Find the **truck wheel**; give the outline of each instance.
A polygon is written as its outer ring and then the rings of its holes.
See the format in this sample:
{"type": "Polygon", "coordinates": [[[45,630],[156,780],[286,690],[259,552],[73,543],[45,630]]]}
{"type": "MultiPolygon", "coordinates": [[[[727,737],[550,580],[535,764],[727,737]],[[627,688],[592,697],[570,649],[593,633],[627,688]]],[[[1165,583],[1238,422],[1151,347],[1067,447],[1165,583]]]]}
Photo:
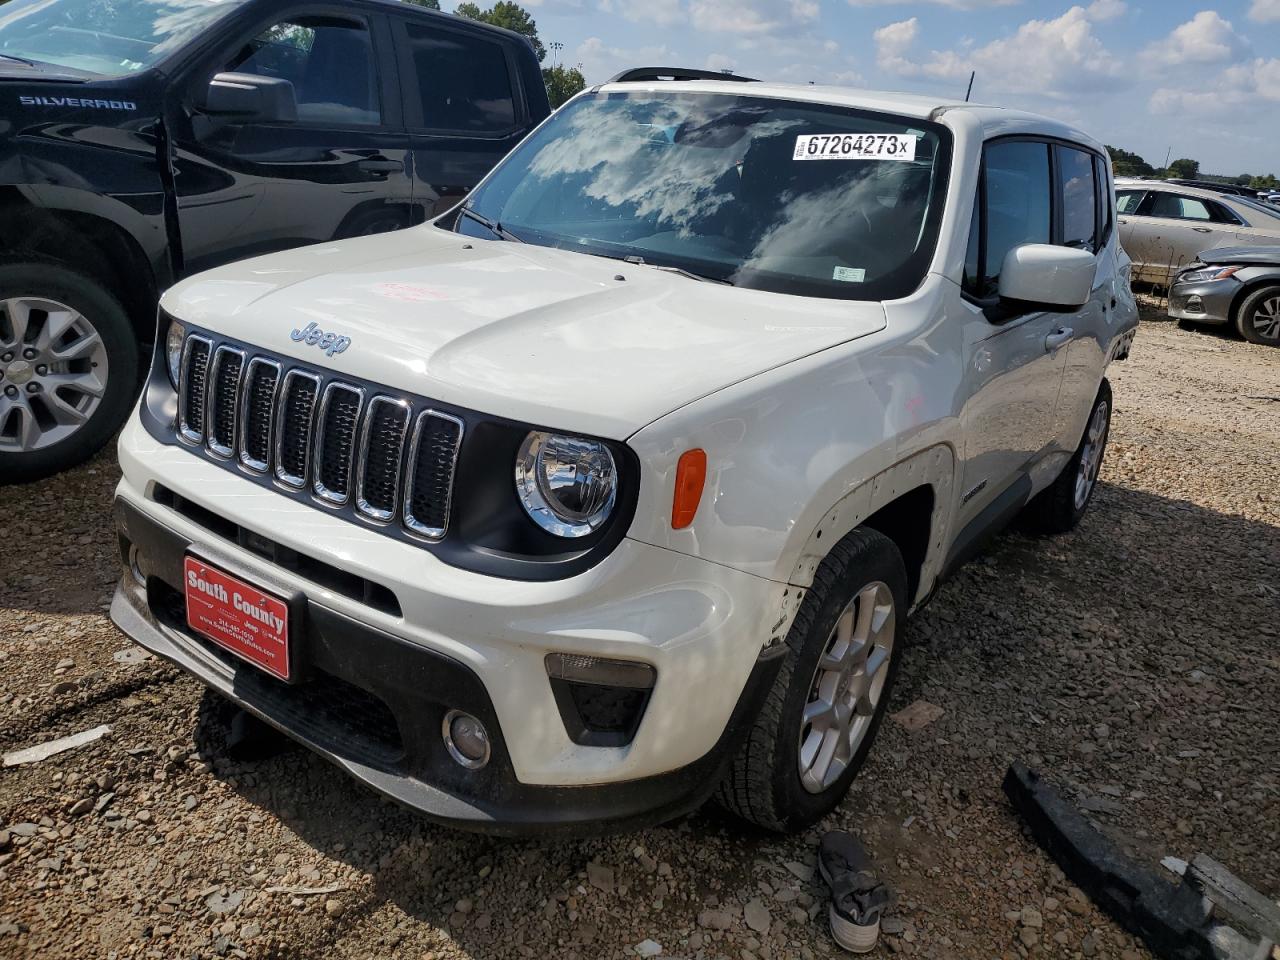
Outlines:
{"type": "Polygon", "coordinates": [[[1236,315],[1236,327],[1242,337],[1252,343],[1270,346],[1280,346],[1280,286],[1268,286],[1253,292],[1241,304],[1236,315]]]}
{"type": "Polygon", "coordinates": [[[822,562],[786,640],[787,650],[772,690],[717,793],[717,802],[736,816],[771,831],[794,832],[815,824],[840,803],[871,747],[885,713],[898,667],[907,603],[907,581],[902,557],[893,542],[875,530],[857,529],[840,542],[822,562]]]}
{"type": "Polygon", "coordinates": [[[1112,392],[1109,384],[1104,378],[1097,396],[1079,446],[1054,483],[1037,495],[1026,507],[1023,516],[1024,526],[1033,532],[1045,534],[1064,534],[1076,527],[1085,514],[1095,491],[1108,440],[1112,403],[1112,392]]]}
{"type": "Polygon", "coordinates": [[[97,282],[56,264],[42,262],[0,263],[0,485],[33,481],[72,467],[95,454],[124,422],[134,398],[139,368],[139,350],[136,335],[120,303],[97,282]]]}

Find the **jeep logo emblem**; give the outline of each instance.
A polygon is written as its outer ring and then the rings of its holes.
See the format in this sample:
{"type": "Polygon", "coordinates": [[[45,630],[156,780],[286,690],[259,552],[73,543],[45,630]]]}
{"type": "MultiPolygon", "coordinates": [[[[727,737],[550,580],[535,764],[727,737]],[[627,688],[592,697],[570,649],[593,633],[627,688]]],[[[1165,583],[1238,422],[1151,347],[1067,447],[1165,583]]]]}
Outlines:
{"type": "Polygon", "coordinates": [[[325,351],[326,355],[331,358],[346,351],[351,344],[350,338],[321,330],[316,323],[312,322],[303,329],[294,329],[291,333],[291,339],[296,342],[302,342],[311,346],[316,346],[325,351]]]}

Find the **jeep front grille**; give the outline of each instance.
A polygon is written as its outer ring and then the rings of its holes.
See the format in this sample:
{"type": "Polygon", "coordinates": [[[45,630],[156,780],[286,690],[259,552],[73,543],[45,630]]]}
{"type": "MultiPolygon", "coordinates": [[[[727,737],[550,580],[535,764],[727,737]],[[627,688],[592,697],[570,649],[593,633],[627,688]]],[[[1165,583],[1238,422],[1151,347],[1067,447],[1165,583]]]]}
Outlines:
{"type": "Polygon", "coordinates": [[[233,462],[246,472],[274,478],[278,487],[335,509],[350,507],[362,518],[378,524],[398,524],[412,536],[435,541],[444,538],[448,527],[454,475],[463,433],[462,420],[431,408],[428,402],[313,372],[289,360],[258,354],[237,344],[221,344],[192,333],[184,346],[178,389],[178,431],[181,439],[214,459],[233,462]]]}

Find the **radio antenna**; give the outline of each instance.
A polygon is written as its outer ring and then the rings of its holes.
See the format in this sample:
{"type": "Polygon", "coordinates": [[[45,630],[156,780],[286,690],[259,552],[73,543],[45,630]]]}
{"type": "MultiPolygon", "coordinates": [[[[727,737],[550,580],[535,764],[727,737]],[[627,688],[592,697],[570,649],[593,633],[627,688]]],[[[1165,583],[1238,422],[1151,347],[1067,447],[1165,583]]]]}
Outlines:
{"type": "Polygon", "coordinates": [[[965,98],[965,103],[969,102],[973,87],[975,76],[976,78],[976,71],[971,71],[971,74],[965,98]]]}

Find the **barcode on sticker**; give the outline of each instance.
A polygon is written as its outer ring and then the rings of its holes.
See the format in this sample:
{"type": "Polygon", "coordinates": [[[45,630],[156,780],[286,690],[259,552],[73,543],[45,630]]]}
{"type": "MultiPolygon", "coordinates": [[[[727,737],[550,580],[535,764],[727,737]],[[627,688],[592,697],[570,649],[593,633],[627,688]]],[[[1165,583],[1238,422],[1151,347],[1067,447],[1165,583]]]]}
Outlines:
{"type": "Polygon", "coordinates": [[[797,137],[793,156],[793,160],[859,160],[872,159],[914,161],[917,137],[909,134],[806,134],[797,137]]]}

